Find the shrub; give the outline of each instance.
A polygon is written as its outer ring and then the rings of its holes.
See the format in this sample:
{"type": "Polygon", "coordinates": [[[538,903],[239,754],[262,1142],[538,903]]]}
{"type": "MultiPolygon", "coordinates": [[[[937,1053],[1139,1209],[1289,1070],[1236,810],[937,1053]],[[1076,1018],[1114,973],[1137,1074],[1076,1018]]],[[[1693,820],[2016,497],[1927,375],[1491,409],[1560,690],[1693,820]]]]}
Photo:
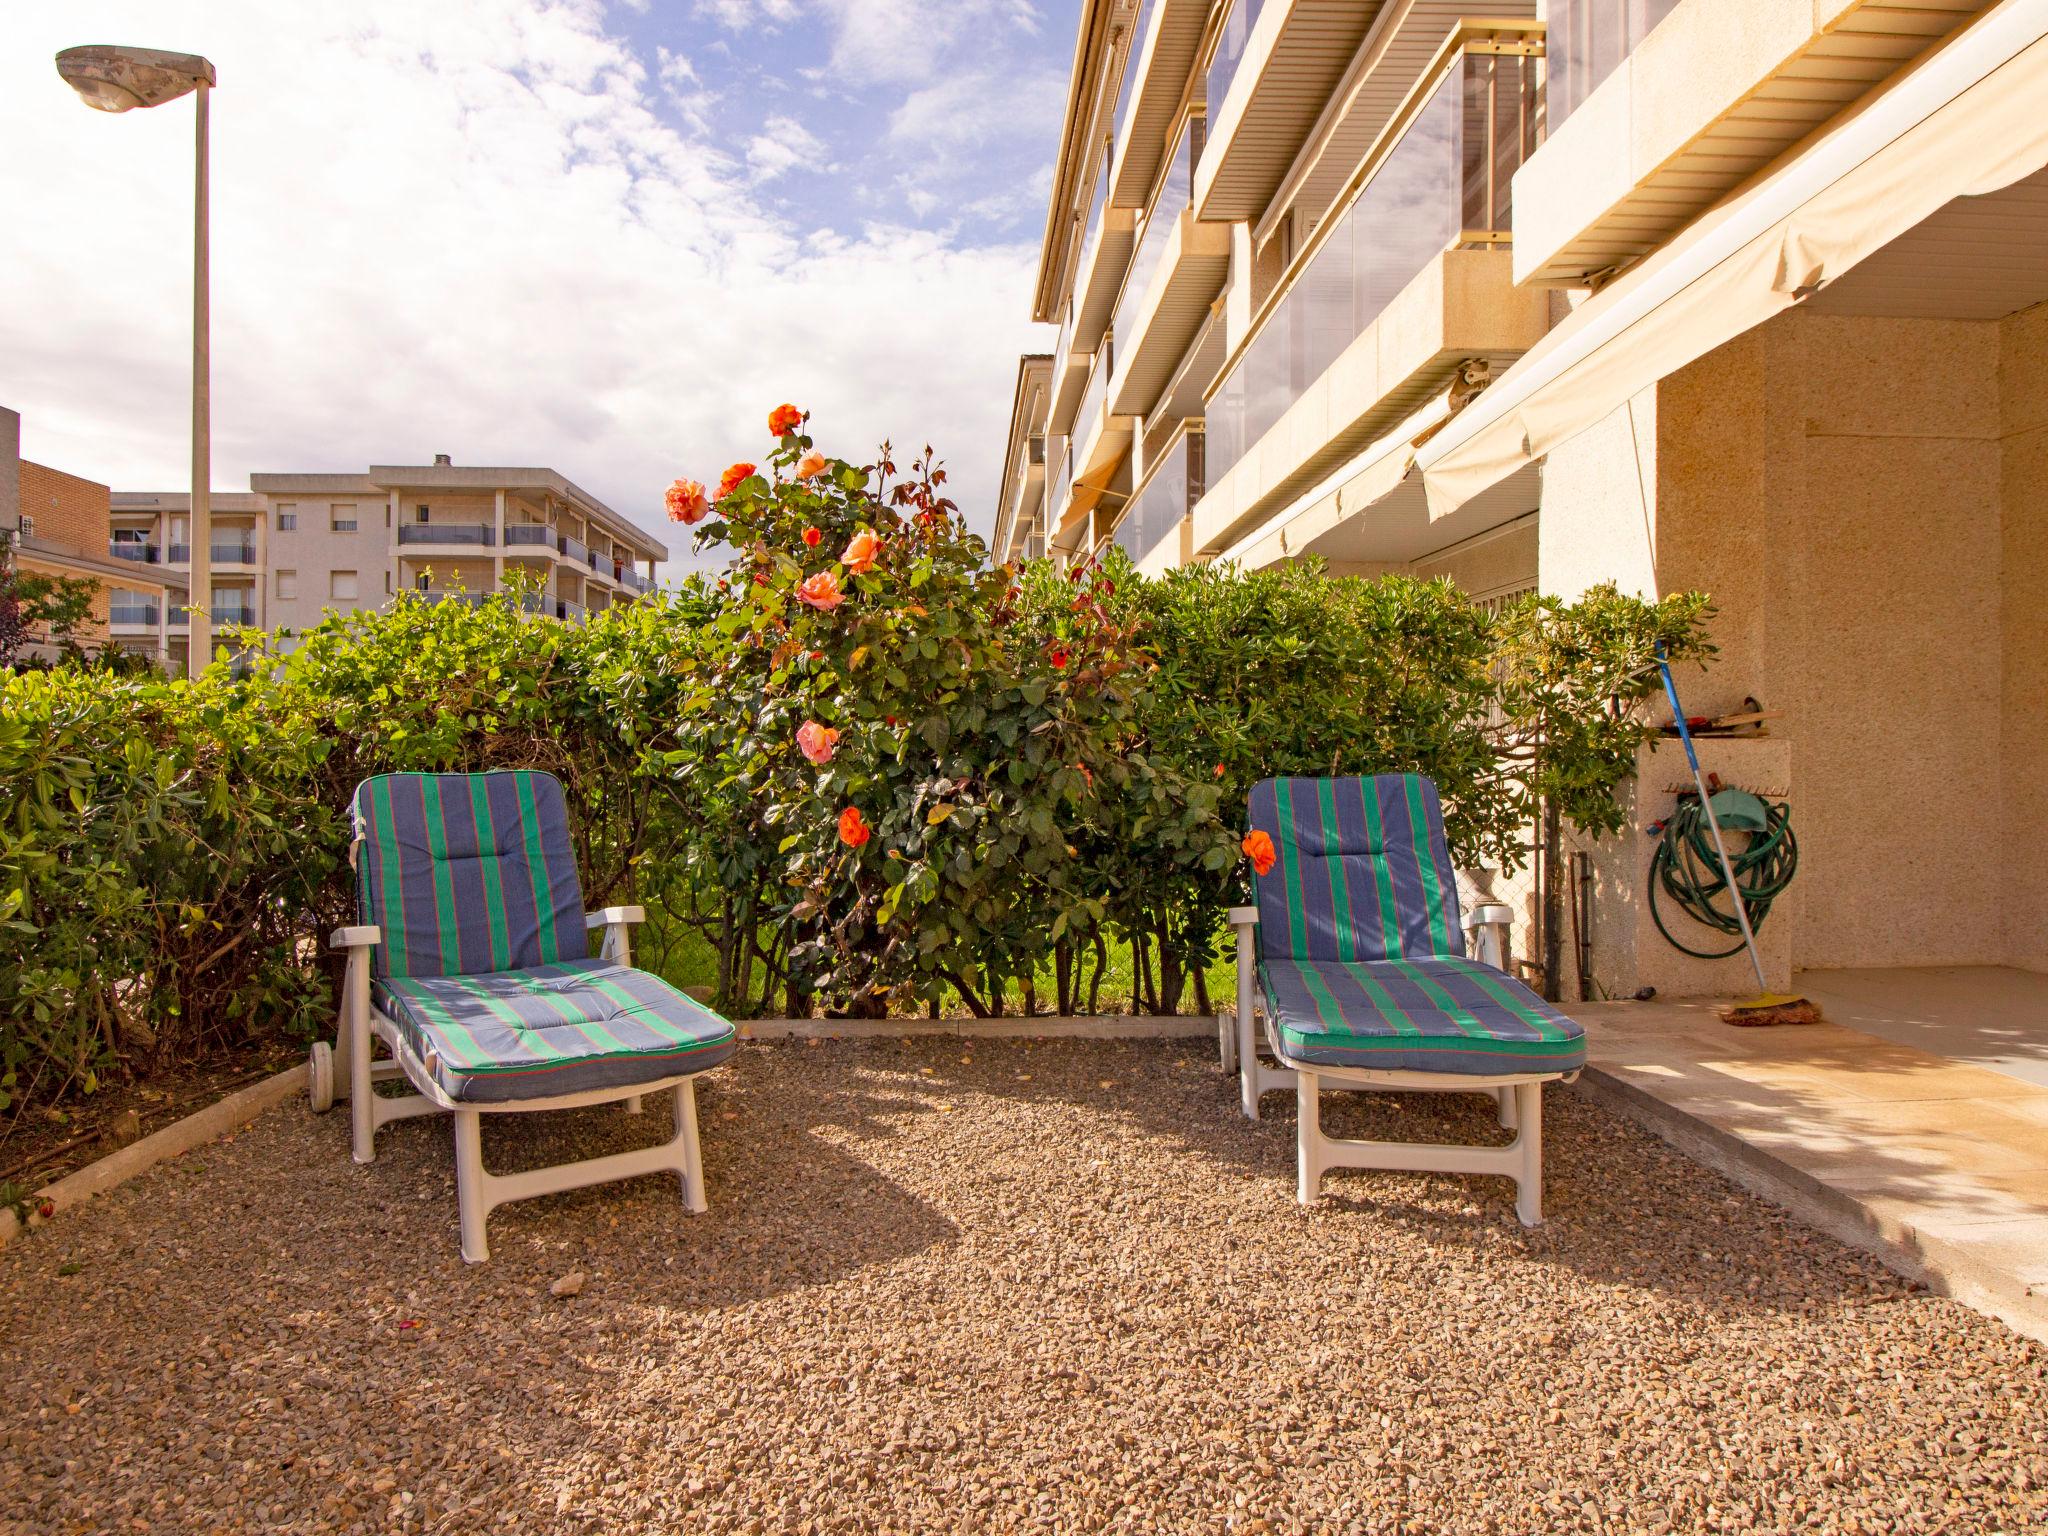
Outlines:
{"type": "Polygon", "coordinates": [[[1131,945],[1139,1005],[1164,1013],[1204,994],[1225,908],[1244,897],[1240,809],[1251,783],[1269,774],[1422,771],[1439,782],[1456,855],[1513,863],[1539,797],[1595,832],[1619,825],[1612,789],[1632,768],[1659,642],[1680,657],[1702,655],[1703,598],[1640,602],[1604,588],[1571,605],[1544,598],[1490,615],[1445,583],[1327,578],[1312,564],[1258,572],[1198,566],[1143,580],[1120,555],[1077,571],[994,568],[950,501],[929,449],[909,466],[852,464],[817,451],[802,413],[782,408],[766,465],[735,464],[713,495],[685,480],[670,490],[671,515],[731,551],[727,568],[569,627],[528,613],[518,590],[475,606],[402,595],[384,611],[329,619],[283,655],[259,639],[236,671],[218,664],[192,683],[70,666],[0,684],[0,1104],[92,1085],[117,1053],[145,1067],[247,1034],[303,1036],[330,1018],[333,966],[322,939],[354,913],[346,806],[357,781],[382,771],[541,767],[563,780],[588,898],[649,903],[641,956],[660,966],[702,940],[715,958],[719,1002],[732,1013],[948,1006],[995,1013],[1050,972],[1058,1011],[1092,1008],[1113,940],[1131,945]]]}

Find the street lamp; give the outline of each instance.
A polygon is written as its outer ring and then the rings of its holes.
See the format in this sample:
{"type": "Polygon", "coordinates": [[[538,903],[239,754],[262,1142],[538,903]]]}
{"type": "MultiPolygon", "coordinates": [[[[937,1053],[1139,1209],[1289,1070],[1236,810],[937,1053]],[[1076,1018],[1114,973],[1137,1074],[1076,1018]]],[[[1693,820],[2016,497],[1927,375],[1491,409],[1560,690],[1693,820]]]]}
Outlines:
{"type": "Polygon", "coordinates": [[[193,315],[192,478],[189,543],[192,617],[188,634],[187,674],[203,669],[211,655],[209,341],[209,262],[208,111],[210,90],[215,83],[215,68],[203,57],[151,49],[92,45],[68,48],[55,56],[58,72],[90,107],[110,113],[159,106],[196,89],[196,156],[193,315]]]}

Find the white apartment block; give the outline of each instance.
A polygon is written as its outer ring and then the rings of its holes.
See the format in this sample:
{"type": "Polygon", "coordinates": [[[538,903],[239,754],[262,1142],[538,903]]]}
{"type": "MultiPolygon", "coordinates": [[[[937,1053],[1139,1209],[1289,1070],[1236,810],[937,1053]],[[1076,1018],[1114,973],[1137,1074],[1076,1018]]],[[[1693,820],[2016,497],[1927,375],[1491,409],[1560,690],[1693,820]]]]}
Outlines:
{"type": "MultiPolygon", "coordinates": [[[[402,588],[440,600],[481,601],[517,572],[530,584],[532,608],[569,622],[653,590],[655,563],[668,559],[667,547],[552,469],[457,466],[440,454],[432,465],[370,467],[365,473],[252,473],[249,493],[214,493],[210,505],[214,624],[249,624],[290,638],[330,614],[382,607],[402,588]]],[[[116,491],[112,497],[113,553],[124,558],[163,564],[170,573],[189,572],[189,495],[116,491]]],[[[114,613],[112,636],[130,648],[165,651],[182,666],[181,612],[114,613]]]]}
{"type": "MultiPolygon", "coordinates": [[[[1804,968],[1977,965],[2048,969],[2048,853],[2027,837],[2048,803],[2048,333],[2048,0],[1084,0],[1031,312],[1057,340],[1020,364],[993,544],[997,557],[1081,558],[1115,541],[1149,571],[1222,558],[1256,568],[1320,555],[1334,572],[1448,575],[1479,601],[1536,589],[1570,599],[1607,580],[1637,593],[1710,592],[1717,664],[1681,677],[1689,714],[1732,712],[1754,697],[1774,713],[1766,734],[1708,742],[1708,768],[1792,804],[1802,872],[1763,936],[1773,986],[1804,968]]],[[[1642,894],[1650,843],[1637,832],[1572,854],[1553,886],[1584,911],[1550,925],[1552,978],[1606,996],[1739,991],[1743,961],[1688,959],[1651,929],[1642,894]]],[[[1646,751],[1627,814],[1638,829],[1666,814],[1685,765],[1646,751]]]]}

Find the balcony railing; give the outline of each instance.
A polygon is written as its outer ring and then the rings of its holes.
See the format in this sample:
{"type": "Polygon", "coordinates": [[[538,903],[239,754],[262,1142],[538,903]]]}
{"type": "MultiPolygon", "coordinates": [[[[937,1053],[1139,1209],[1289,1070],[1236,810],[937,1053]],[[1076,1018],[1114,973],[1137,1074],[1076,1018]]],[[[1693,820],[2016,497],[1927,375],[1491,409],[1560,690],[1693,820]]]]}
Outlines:
{"type": "Polygon", "coordinates": [[[507,524],[504,530],[504,541],[506,546],[553,546],[556,540],[555,530],[544,524],[507,524]]]}
{"type": "Polygon", "coordinates": [[[489,524],[405,523],[398,527],[398,543],[402,545],[417,544],[432,544],[480,546],[492,546],[495,541],[495,528],[489,524]]]}
{"type": "Polygon", "coordinates": [[[472,608],[481,608],[491,601],[492,594],[432,589],[414,589],[422,599],[435,604],[450,603],[472,608]]]}
{"type": "Polygon", "coordinates": [[[1100,417],[1114,358],[1113,337],[1105,336],[1103,344],[1097,350],[1096,361],[1078,408],[1074,424],[1073,441],[1085,447],[1100,417]]]}
{"type": "Polygon", "coordinates": [[[177,564],[189,563],[190,554],[190,544],[174,542],[167,547],[166,556],[168,563],[177,564]]]}
{"type": "Polygon", "coordinates": [[[1199,162],[1205,124],[1201,117],[1190,117],[1184,126],[1160,186],[1156,190],[1128,276],[1112,320],[1112,335],[1126,339],[1126,354],[1136,337],[1137,310],[1143,301],[1181,213],[1191,205],[1194,167],[1199,162]]]}
{"type": "Polygon", "coordinates": [[[1091,202],[1082,244],[1082,265],[1085,270],[1091,259],[1101,234],[1110,186],[1110,155],[1106,146],[1100,156],[1095,189],[1091,202]]]}
{"type": "Polygon", "coordinates": [[[1401,290],[1449,247],[1505,243],[1510,218],[1509,191],[1513,174],[1533,147],[1536,116],[1535,58],[1462,50],[1450,56],[1443,77],[1391,140],[1376,146],[1370,172],[1348,208],[1330,220],[1281,285],[1281,294],[1260,317],[1211,397],[1206,419],[1209,484],[1216,484],[1380,315],[1401,290]]]}
{"type": "Polygon", "coordinates": [[[1071,490],[1071,439],[1065,435],[1055,435],[1049,441],[1044,500],[1041,517],[1048,530],[1056,526],[1065,509],[1071,490]]]}
{"type": "Polygon", "coordinates": [[[1133,498],[1114,530],[1114,540],[1135,561],[1141,561],[1165,539],[1172,535],[1202,496],[1205,488],[1204,465],[1205,434],[1198,426],[1177,435],[1133,498]]]}
{"type": "Polygon", "coordinates": [[[557,551],[572,561],[585,561],[589,554],[587,546],[576,537],[564,534],[557,539],[557,551]]]}
{"type": "Polygon", "coordinates": [[[154,564],[159,562],[161,552],[157,545],[143,542],[112,540],[109,545],[110,554],[113,558],[142,563],[154,564]]]}
{"type": "MultiPolygon", "coordinates": [[[[252,626],[257,623],[254,606],[240,603],[224,603],[217,601],[210,608],[210,622],[215,625],[235,625],[252,626]]],[[[189,613],[182,606],[171,613],[169,623],[172,628],[189,627],[189,613]]]]}
{"type": "Polygon", "coordinates": [[[138,626],[154,628],[158,625],[161,610],[156,604],[111,602],[109,609],[109,623],[115,626],[138,626]]]}
{"type": "Polygon", "coordinates": [[[1251,35],[1264,8],[1265,0],[1235,0],[1223,25],[1205,80],[1205,94],[1209,122],[1216,121],[1248,46],[1251,35]]]}
{"type": "Polygon", "coordinates": [[[1619,65],[1675,6],[1678,0],[1551,0],[1547,14],[1547,47],[1546,106],[1551,130],[1564,121],[1619,65]]]}
{"type": "Polygon", "coordinates": [[[566,599],[557,599],[555,603],[555,613],[557,618],[565,622],[581,622],[586,614],[586,607],[581,603],[566,599]]]}
{"type": "Polygon", "coordinates": [[[1141,57],[1148,26],[1158,0],[1143,0],[1131,31],[1124,72],[1120,85],[1114,115],[1114,141],[1121,142],[1132,104],[1139,92],[1141,57]]]}
{"type": "Polygon", "coordinates": [[[211,562],[216,565],[229,564],[239,564],[252,565],[258,563],[254,543],[246,542],[214,543],[209,544],[211,562]]]}

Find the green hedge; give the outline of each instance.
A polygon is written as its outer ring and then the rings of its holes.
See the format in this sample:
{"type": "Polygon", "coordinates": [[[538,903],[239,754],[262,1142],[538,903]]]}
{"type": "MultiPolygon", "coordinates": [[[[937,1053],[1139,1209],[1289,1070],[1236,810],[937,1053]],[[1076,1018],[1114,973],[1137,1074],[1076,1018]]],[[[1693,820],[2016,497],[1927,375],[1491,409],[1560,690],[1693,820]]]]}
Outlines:
{"type": "Polygon", "coordinates": [[[1631,768],[1660,640],[1681,656],[1703,655],[1700,597],[1645,604],[1604,589],[1573,605],[1534,601],[1491,615],[1444,583],[1328,578],[1309,565],[1256,573],[1201,566],[1146,581],[1120,558],[1075,573],[994,568],[944,495],[942,471],[823,460],[800,423],[781,436],[765,469],[738,465],[715,508],[687,481],[670,498],[681,519],[737,551],[726,570],[571,626],[526,614],[512,597],[474,606],[401,597],[386,611],[327,621],[281,656],[264,649],[191,682],[63,668],[0,681],[0,1102],[91,1088],[117,1058],[143,1068],[248,1035],[306,1036],[330,1018],[334,972],[322,939],[352,916],[345,807],[355,782],[381,770],[540,767],[563,778],[590,902],[638,899],[655,911],[640,952],[658,968],[706,955],[722,1004],[734,1013],[1087,1007],[1113,946],[1130,946],[1140,1006],[1168,1011],[1201,994],[1225,909],[1244,890],[1238,845],[1245,791],[1270,772],[1424,771],[1443,788],[1455,853],[1509,860],[1540,792],[1582,827],[1614,826],[1613,788],[1631,768]]]}

